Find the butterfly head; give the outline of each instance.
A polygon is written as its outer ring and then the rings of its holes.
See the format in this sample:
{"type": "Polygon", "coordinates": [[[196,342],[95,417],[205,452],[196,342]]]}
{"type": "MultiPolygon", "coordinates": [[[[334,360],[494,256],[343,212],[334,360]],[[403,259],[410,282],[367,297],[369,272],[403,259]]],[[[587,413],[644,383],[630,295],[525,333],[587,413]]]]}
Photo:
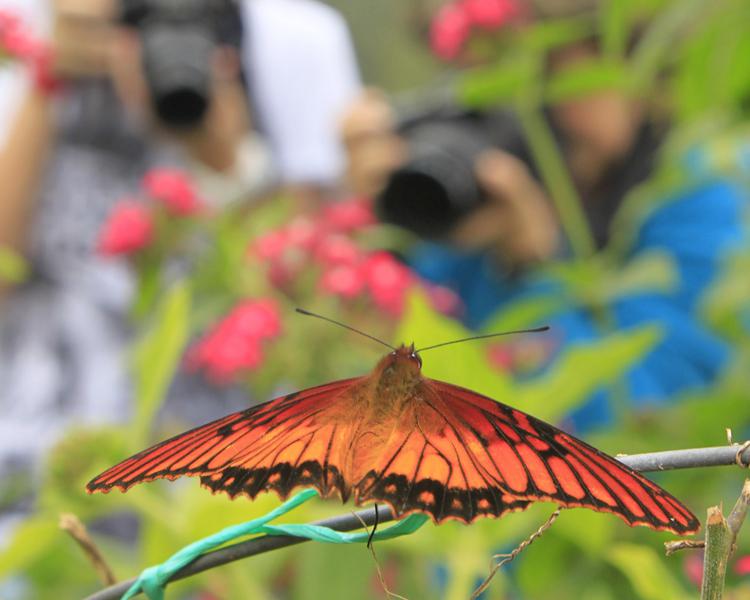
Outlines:
{"type": "Polygon", "coordinates": [[[422,363],[421,357],[416,350],[413,341],[408,347],[404,343],[390,354],[393,356],[394,363],[399,363],[403,366],[412,370],[421,371],[422,363]]]}
{"type": "Polygon", "coordinates": [[[382,391],[391,390],[403,392],[412,387],[421,379],[421,373],[422,361],[413,344],[408,346],[402,345],[392,352],[383,357],[377,367],[375,373],[382,391]]]}

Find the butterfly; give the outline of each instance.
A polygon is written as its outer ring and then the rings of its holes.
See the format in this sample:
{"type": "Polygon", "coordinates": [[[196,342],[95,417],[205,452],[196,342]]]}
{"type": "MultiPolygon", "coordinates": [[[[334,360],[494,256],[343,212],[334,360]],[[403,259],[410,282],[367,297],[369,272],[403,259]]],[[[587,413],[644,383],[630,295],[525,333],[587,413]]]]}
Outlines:
{"type": "Polygon", "coordinates": [[[371,374],[330,383],[293,393],[227,416],[168,439],[117,464],[87,483],[89,493],[117,488],[123,491],[140,482],[196,475],[211,492],[254,498],[261,492],[273,490],[284,500],[299,486],[316,488],[323,498],[338,497],[345,502],[352,497],[357,505],[373,502],[386,502],[396,516],[425,512],[437,523],[450,519],[470,523],[481,516],[499,517],[507,512],[525,510],[532,502],[549,501],[564,507],[583,507],[616,515],[632,526],[641,525],[682,535],[696,532],[700,525],[696,517],[676,498],[638,473],[586,443],[530,415],[465,388],[422,376],[422,360],[413,345],[396,348],[380,360],[371,374]]]}

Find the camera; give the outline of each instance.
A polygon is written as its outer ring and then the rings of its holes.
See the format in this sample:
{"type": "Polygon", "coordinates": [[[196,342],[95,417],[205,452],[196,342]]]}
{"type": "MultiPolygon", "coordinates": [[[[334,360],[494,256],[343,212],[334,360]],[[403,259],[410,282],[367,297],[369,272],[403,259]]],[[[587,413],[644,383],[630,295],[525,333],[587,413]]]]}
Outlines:
{"type": "Polygon", "coordinates": [[[407,142],[408,162],[392,173],[386,185],[375,201],[376,212],[382,221],[400,226],[426,239],[444,239],[458,222],[485,202],[486,198],[474,174],[475,162],[479,155],[490,148],[499,149],[514,155],[528,165],[532,173],[536,173],[529,150],[522,134],[521,125],[512,113],[505,111],[484,113],[449,110],[439,111],[401,121],[398,130],[407,142]]]}
{"type": "Polygon", "coordinates": [[[242,22],[239,8],[235,0],[121,0],[120,23],[137,29],[141,39],[143,67],[155,112],[161,121],[172,128],[187,129],[200,125],[211,102],[212,75],[211,62],[214,50],[219,45],[240,46],[242,41],[242,22]]]}

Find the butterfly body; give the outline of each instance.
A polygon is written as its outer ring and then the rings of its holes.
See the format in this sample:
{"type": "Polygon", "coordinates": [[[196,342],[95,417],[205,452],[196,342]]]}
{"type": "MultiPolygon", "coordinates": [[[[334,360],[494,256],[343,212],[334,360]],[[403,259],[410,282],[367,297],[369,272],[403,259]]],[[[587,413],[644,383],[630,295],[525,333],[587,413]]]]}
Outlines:
{"type": "Polygon", "coordinates": [[[700,526],[694,515],[667,492],[614,459],[566,433],[523,412],[466,389],[422,376],[420,358],[412,346],[402,346],[385,356],[369,375],[326,384],[276,399],[197,428],[148,449],[107,470],[88,484],[88,491],[126,490],[133,484],[154,479],[199,476],[202,484],[214,492],[254,497],[262,491],[275,490],[284,499],[298,486],[315,487],[323,497],[353,498],[356,504],[387,502],[398,516],[422,511],[438,522],[451,518],[468,523],[481,516],[498,516],[525,508],[534,501],[550,501],[566,507],[584,507],[615,514],[631,525],[641,525],[682,534],[694,532],[700,526]]]}

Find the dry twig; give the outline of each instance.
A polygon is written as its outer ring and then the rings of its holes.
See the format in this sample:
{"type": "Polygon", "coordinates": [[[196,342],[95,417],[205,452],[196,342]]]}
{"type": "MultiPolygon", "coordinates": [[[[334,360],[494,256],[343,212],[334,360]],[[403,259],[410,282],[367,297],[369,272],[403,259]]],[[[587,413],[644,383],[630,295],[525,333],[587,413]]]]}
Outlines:
{"type": "Polygon", "coordinates": [[[495,562],[492,566],[489,573],[483,582],[474,591],[469,600],[475,600],[480,594],[486,590],[496,573],[501,567],[515,559],[518,555],[549,529],[559,516],[562,509],[558,507],[540,527],[526,539],[519,544],[511,553],[505,554],[500,554],[493,556],[493,560],[503,558],[499,562],[495,562]]]}
{"type": "Polygon", "coordinates": [[[76,515],[69,513],[64,513],[60,515],[59,527],[68,533],[80,547],[94,568],[102,582],[106,585],[113,585],[117,580],[112,570],[104,558],[98,547],[90,536],[85,526],[76,515]]]}

